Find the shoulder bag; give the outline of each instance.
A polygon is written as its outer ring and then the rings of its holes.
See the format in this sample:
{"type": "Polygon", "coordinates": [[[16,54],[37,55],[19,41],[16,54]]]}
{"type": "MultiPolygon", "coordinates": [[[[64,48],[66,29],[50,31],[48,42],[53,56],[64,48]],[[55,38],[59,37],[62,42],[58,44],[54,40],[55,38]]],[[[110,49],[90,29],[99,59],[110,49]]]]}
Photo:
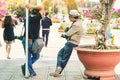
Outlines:
{"type": "MultiPolygon", "coordinates": [[[[43,38],[42,37],[41,38],[39,34],[39,38],[38,38],[33,41],[32,48],[32,52],[35,53],[40,53],[42,49],[44,46],[43,38]]],[[[40,21],[40,25],[41,27],[41,22],[42,18],[40,21]]],[[[39,31],[42,35],[42,31],[40,31],[41,29],[39,31]]]]}

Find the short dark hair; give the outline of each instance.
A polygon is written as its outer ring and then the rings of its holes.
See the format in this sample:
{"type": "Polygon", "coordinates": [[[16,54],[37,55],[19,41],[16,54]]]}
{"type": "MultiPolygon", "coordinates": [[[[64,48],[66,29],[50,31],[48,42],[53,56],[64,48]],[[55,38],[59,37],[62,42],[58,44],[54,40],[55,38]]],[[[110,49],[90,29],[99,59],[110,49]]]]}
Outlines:
{"type": "Polygon", "coordinates": [[[69,15],[69,17],[73,17],[74,19],[78,19],[80,17],[78,16],[74,16],[76,17],[69,15]]]}
{"type": "Polygon", "coordinates": [[[32,9],[30,12],[30,14],[35,15],[40,11],[37,9],[32,9]]]}
{"type": "Polygon", "coordinates": [[[50,13],[46,12],[45,15],[46,16],[50,13]]]}

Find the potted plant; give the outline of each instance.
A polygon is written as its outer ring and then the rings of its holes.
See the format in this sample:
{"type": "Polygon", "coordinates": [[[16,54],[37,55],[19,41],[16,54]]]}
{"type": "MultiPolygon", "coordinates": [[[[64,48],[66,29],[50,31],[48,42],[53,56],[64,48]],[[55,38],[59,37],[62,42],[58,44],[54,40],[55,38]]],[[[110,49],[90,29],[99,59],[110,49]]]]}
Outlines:
{"type": "MultiPolygon", "coordinates": [[[[114,69],[116,65],[120,62],[120,48],[117,46],[111,45],[107,45],[106,42],[106,33],[108,25],[110,21],[111,15],[112,15],[111,10],[116,0],[99,0],[101,5],[101,10],[102,12],[100,16],[102,17],[100,19],[99,17],[100,26],[99,24],[100,28],[96,31],[96,41],[95,45],[82,45],[78,47],[74,48],[77,50],[78,57],[79,59],[83,64],[85,68],[84,74],[85,76],[83,77],[90,78],[100,78],[100,80],[115,80],[115,74],[114,69]]],[[[93,13],[94,15],[96,14],[94,13],[93,13]]]]}
{"type": "Polygon", "coordinates": [[[87,34],[95,34],[96,28],[98,24],[97,22],[93,23],[95,22],[91,22],[87,24],[88,28],[87,26],[87,34]]]}
{"type": "Polygon", "coordinates": [[[58,32],[64,32],[64,26],[62,25],[60,25],[59,29],[58,27],[58,32]]]}

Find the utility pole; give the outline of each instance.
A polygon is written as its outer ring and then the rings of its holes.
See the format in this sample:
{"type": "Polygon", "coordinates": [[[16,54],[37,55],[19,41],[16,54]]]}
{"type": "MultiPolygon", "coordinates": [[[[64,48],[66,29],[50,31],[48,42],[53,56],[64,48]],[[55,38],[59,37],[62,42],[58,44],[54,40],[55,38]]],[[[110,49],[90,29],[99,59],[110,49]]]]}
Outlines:
{"type": "MultiPolygon", "coordinates": [[[[26,9],[26,44],[25,42],[26,46],[25,48],[26,50],[25,49],[26,57],[26,62],[25,69],[26,67],[25,71],[26,69],[25,73],[25,77],[28,78],[28,16],[29,12],[27,8],[26,9]]],[[[26,0],[26,4],[30,3],[29,2],[29,0],[26,0]]]]}

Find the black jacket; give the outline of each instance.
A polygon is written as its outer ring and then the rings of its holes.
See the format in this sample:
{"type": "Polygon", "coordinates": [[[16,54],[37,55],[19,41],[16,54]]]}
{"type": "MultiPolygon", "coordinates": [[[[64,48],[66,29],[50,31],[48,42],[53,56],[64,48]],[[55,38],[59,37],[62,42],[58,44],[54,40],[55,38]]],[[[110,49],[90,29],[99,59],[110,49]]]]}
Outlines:
{"type": "Polygon", "coordinates": [[[42,28],[45,29],[49,29],[52,24],[52,22],[50,18],[46,17],[42,19],[42,23],[40,24],[42,24],[42,28]]]}
{"type": "MultiPolygon", "coordinates": [[[[29,21],[28,28],[28,38],[31,39],[37,39],[39,37],[40,23],[40,19],[42,19],[42,17],[40,13],[38,13],[34,16],[29,16],[29,17],[28,21],[29,19],[28,23],[29,21]]],[[[25,23],[26,25],[26,22],[25,23]]],[[[25,34],[24,35],[25,37],[25,34]]]]}

